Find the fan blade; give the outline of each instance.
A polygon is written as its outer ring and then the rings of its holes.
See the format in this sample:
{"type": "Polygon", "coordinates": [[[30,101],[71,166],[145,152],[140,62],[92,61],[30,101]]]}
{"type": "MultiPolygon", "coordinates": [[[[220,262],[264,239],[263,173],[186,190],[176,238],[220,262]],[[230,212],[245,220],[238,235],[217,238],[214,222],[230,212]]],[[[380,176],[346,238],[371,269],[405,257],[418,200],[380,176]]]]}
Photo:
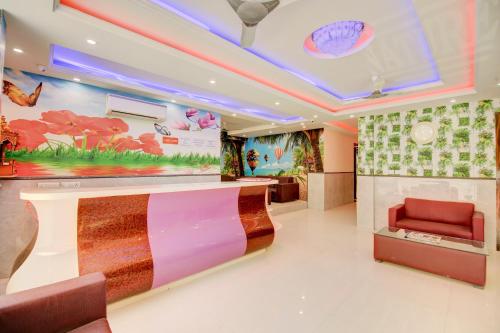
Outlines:
{"type": "Polygon", "coordinates": [[[251,47],[255,39],[257,27],[257,25],[252,26],[248,26],[244,23],[243,22],[242,27],[243,27],[242,32],[240,44],[243,48],[247,48],[251,47]]]}
{"type": "Polygon", "coordinates": [[[229,4],[230,4],[234,11],[237,11],[238,9],[244,1],[240,0],[227,0],[229,4]]]}
{"type": "Polygon", "coordinates": [[[267,9],[269,13],[279,6],[280,4],[280,0],[274,0],[270,1],[262,3],[267,9]]]}

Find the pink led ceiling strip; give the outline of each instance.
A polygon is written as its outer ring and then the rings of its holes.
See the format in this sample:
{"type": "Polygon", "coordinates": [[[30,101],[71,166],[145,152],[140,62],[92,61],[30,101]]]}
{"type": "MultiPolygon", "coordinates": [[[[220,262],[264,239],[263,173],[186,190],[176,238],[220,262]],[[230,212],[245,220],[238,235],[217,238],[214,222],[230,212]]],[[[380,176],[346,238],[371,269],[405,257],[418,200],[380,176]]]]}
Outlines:
{"type": "Polygon", "coordinates": [[[469,63],[469,75],[468,82],[447,88],[415,93],[404,96],[388,98],[343,106],[335,108],[295,91],[290,90],[268,80],[255,75],[227,64],[219,60],[175,42],[165,37],[148,32],[141,28],[130,23],[122,21],[105,13],[100,12],[92,8],[87,4],[77,0],[59,0],[61,4],[120,27],[189,55],[214,65],[278,91],[316,106],[331,112],[350,110],[372,106],[416,99],[423,97],[432,96],[451,93],[474,87],[474,67],[476,11],[474,0],[467,0],[466,8],[467,14],[467,22],[466,41],[469,63]]]}

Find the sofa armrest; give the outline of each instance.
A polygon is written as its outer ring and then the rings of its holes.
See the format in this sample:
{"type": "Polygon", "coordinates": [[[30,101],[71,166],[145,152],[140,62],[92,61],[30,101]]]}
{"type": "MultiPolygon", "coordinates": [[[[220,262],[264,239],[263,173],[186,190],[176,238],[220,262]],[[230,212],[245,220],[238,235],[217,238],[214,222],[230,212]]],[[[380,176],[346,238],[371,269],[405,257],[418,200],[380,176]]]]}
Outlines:
{"type": "Polygon", "coordinates": [[[396,222],[404,218],[405,218],[405,206],[404,204],[400,204],[389,208],[388,215],[388,221],[389,227],[393,227],[396,228],[396,222]]]}
{"type": "Polygon", "coordinates": [[[106,291],[105,287],[106,279],[102,273],[93,273],[76,278],[11,294],[0,297],[0,332],[64,332],[69,331],[106,317],[106,291]]]}
{"type": "Polygon", "coordinates": [[[472,232],[473,240],[484,242],[484,214],[481,212],[479,212],[475,211],[472,217],[472,232]]]}
{"type": "Polygon", "coordinates": [[[299,199],[299,184],[297,183],[286,183],[282,184],[276,184],[276,192],[272,193],[273,199],[273,201],[280,202],[287,202],[297,200],[299,199]]]}

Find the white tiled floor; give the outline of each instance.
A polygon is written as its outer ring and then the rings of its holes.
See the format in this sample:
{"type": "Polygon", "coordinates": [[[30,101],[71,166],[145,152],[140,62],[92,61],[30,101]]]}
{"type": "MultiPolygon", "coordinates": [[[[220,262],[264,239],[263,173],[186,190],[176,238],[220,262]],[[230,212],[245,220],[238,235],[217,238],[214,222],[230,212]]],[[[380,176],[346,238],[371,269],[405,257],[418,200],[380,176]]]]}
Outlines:
{"type": "Polygon", "coordinates": [[[336,332],[461,333],[500,333],[500,255],[489,256],[487,286],[483,291],[465,283],[386,263],[376,263],[372,258],[372,236],[370,232],[358,230],[355,225],[355,205],[348,205],[325,212],[321,212],[307,209],[274,217],[274,221],[282,225],[274,244],[267,252],[164,292],[155,294],[124,307],[112,309],[108,314],[113,332],[176,332],[236,332],[240,333],[275,332],[336,332]]]}

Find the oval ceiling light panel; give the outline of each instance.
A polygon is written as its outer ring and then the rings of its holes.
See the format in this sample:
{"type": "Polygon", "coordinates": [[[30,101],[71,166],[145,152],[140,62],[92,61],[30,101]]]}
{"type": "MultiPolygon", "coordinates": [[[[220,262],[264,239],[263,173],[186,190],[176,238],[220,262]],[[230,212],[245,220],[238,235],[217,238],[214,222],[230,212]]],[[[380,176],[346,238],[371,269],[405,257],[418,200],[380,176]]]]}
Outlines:
{"type": "Polygon", "coordinates": [[[304,47],[305,51],[314,57],[328,59],[345,57],[361,50],[370,44],[374,37],[374,31],[372,27],[361,21],[338,21],[324,26],[311,33],[306,39],[304,43],[304,47]]]}

